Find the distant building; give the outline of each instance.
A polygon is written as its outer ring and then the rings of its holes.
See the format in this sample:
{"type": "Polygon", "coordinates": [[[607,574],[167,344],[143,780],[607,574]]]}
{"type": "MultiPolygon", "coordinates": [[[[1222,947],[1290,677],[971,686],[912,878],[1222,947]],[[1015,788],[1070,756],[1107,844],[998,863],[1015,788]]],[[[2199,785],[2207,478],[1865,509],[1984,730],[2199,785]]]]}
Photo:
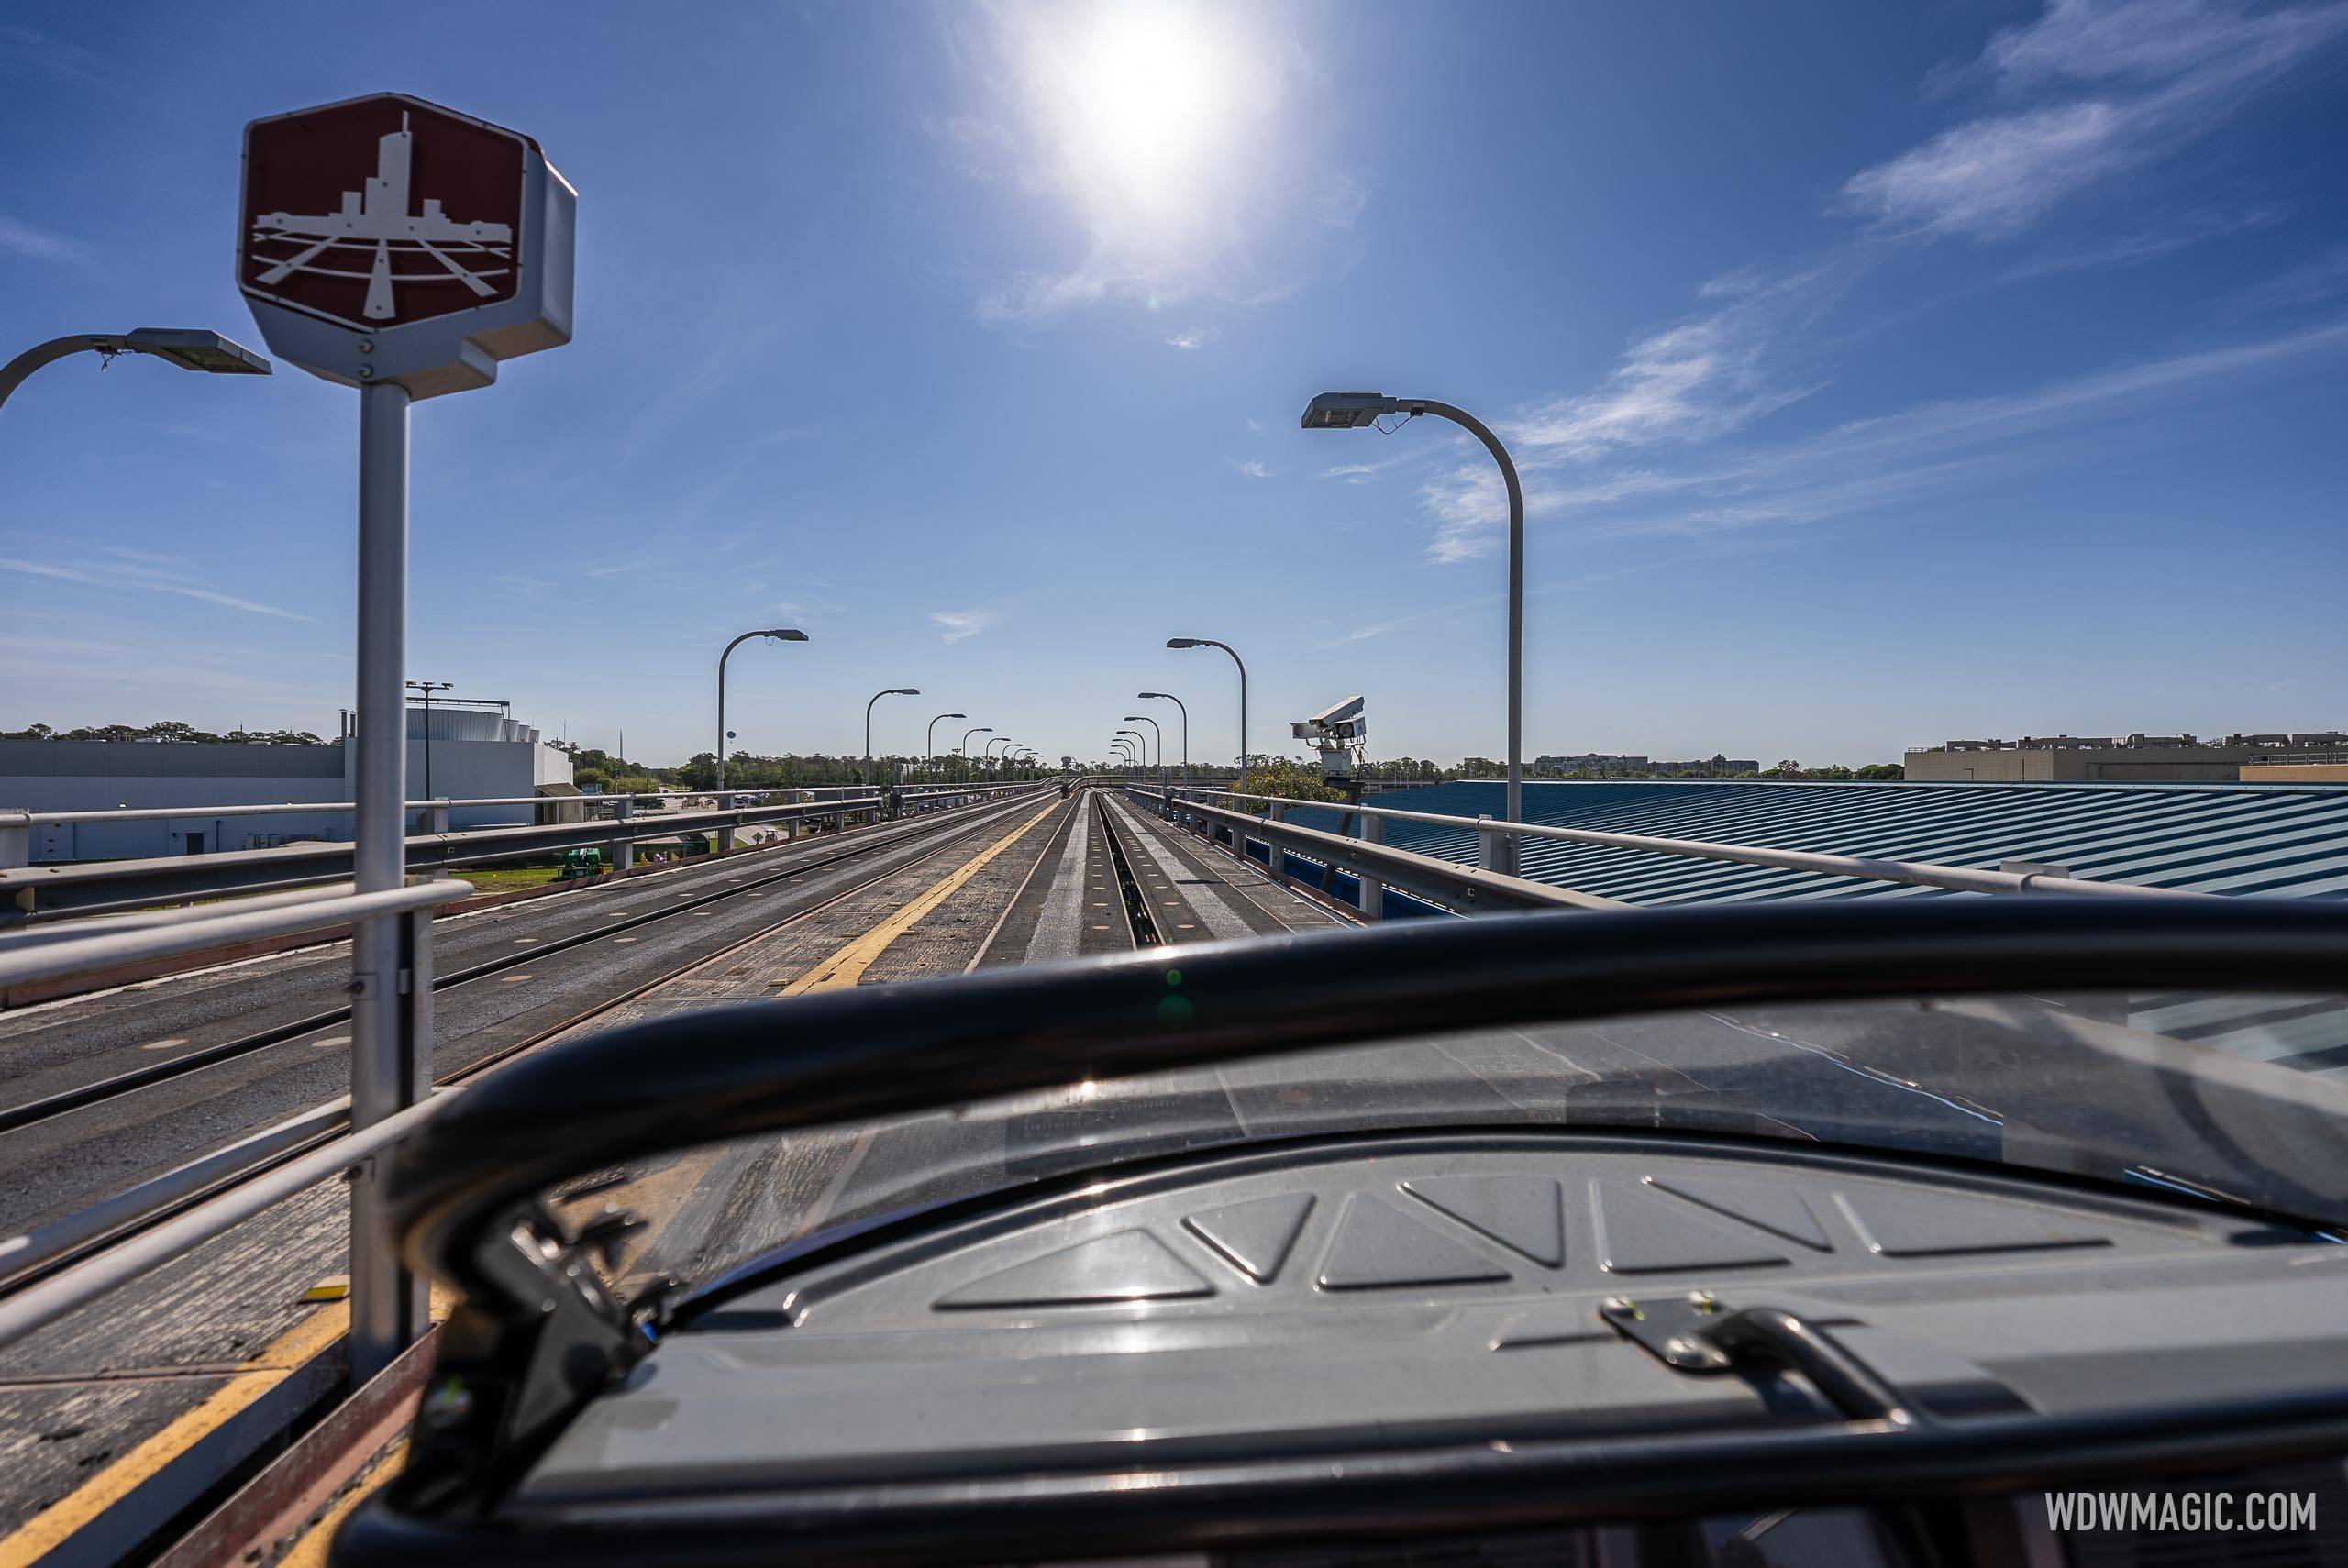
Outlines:
{"type": "MultiPolygon", "coordinates": [[[[140,741],[0,740],[0,808],[69,811],[318,802],[325,808],[353,799],[347,714],[344,742],[331,745],[257,745],[140,741]]],[[[521,804],[453,809],[451,829],[559,820],[561,807],[541,819],[533,801],[547,795],[572,796],[570,756],[540,740],[538,731],[493,711],[435,706],[430,715],[431,794],[438,798],[516,800],[521,804]]],[[[116,824],[35,825],[31,830],[30,862],[143,857],[269,847],[287,842],[349,839],[352,812],[325,809],[313,812],[242,816],[190,815],[116,824]]],[[[408,710],[407,799],[425,799],[425,712],[408,710]]]]}
{"type": "Polygon", "coordinates": [[[1923,782],[2032,782],[2053,781],[2162,782],[2232,782],[2246,777],[2244,769],[2284,764],[2348,763],[2348,733],[2309,732],[2294,734],[2236,734],[2208,742],[2189,734],[2113,736],[2055,736],[1951,741],[1905,753],[1906,779],[1923,782]]]}
{"type": "Polygon", "coordinates": [[[1577,756],[1542,755],[1534,758],[1533,770],[1535,775],[1561,777],[1581,772],[1604,777],[1655,776],[1722,776],[1758,772],[1761,765],[1755,759],[1733,759],[1718,755],[1708,760],[1680,761],[1656,761],[1645,756],[1613,754],[1583,754],[1577,756]]]}

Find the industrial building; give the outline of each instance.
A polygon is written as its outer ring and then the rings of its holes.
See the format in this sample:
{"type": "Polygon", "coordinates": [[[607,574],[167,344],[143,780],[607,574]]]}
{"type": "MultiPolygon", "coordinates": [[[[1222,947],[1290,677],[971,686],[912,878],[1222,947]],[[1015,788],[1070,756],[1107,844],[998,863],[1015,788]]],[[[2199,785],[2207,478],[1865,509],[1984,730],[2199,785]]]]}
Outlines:
{"type": "MultiPolygon", "coordinates": [[[[2289,734],[2235,734],[2206,742],[2190,734],[2112,736],[2025,736],[2018,740],[1954,740],[1905,753],[1905,777],[1911,782],[2233,782],[2244,778],[2243,767],[2348,763],[2348,733],[2329,731],[2289,734]]],[[[2274,773],[2263,772],[2254,777],[2276,782],[2274,773]]]]}
{"type": "MultiPolygon", "coordinates": [[[[246,817],[205,814],[110,824],[36,824],[31,831],[30,863],[153,856],[267,847],[289,842],[347,840],[352,836],[353,757],[346,712],[340,739],[323,745],[24,740],[0,741],[0,808],[54,812],[319,802],[318,812],[246,817]]],[[[428,716],[420,706],[408,710],[407,797],[412,801],[432,798],[516,801],[521,803],[454,809],[451,829],[528,823],[536,819],[535,799],[572,795],[570,756],[503,712],[435,705],[428,716]]]]}

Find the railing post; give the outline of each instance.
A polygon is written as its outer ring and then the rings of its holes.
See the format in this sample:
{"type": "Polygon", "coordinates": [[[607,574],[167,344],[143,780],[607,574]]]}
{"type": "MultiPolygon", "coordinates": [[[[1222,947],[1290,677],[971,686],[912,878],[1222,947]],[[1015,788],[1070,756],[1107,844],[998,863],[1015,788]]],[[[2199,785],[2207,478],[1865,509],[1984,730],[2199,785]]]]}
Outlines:
{"type": "MultiPolygon", "coordinates": [[[[0,869],[28,867],[31,838],[31,826],[27,807],[28,820],[17,824],[0,823],[0,869]]],[[[0,807],[0,816],[13,814],[16,809],[0,807]]]]}
{"type": "Polygon", "coordinates": [[[449,824],[450,808],[449,801],[444,798],[427,802],[423,817],[422,831],[428,834],[447,834],[450,830],[449,824]]]}
{"type": "MultiPolygon", "coordinates": [[[[1266,838],[1268,869],[1276,882],[1285,887],[1289,880],[1285,866],[1285,853],[1279,843],[1268,832],[1266,838]]],[[[1279,801],[1267,803],[1264,814],[1268,823],[1276,824],[1283,820],[1285,807],[1279,801]]]]}
{"type": "MultiPolygon", "coordinates": [[[[354,1387],[372,1378],[425,1332],[428,1325],[428,1286],[407,1268],[399,1253],[382,1178],[390,1150],[363,1160],[353,1175],[349,1261],[349,1381],[354,1387]]],[[[371,1052],[352,1049],[352,1125],[358,1130],[418,1103],[428,1094],[431,1055],[431,910],[416,910],[375,923],[395,930],[398,964],[375,977],[395,990],[396,1029],[371,1052]]]]}
{"type": "MultiPolygon", "coordinates": [[[[718,827],[715,833],[716,849],[719,854],[730,853],[734,850],[736,843],[736,830],[732,824],[725,824],[718,827]]],[[[728,811],[737,809],[738,798],[730,794],[717,798],[717,809],[728,811]]]]}
{"type": "MultiPolygon", "coordinates": [[[[1383,884],[1373,871],[1364,867],[1359,873],[1359,908],[1366,920],[1382,920],[1385,916],[1383,884]]],[[[1358,818],[1360,824],[1359,839],[1366,844],[1383,844],[1383,819],[1365,814],[1358,818]]]]}
{"type": "MultiPolygon", "coordinates": [[[[635,863],[635,844],[632,838],[623,836],[611,842],[613,867],[617,873],[633,870],[635,863]]],[[[626,825],[632,819],[633,799],[623,797],[615,801],[615,821],[626,825]]]]}
{"type": "Polygon", "coordinates": [[[1488,813],[1479,813],[1477,867],[1483,870],[1513,872],[1512,858],[1508,854],[1507,835],[1491,825],[1495,820],[1488,813]]]}

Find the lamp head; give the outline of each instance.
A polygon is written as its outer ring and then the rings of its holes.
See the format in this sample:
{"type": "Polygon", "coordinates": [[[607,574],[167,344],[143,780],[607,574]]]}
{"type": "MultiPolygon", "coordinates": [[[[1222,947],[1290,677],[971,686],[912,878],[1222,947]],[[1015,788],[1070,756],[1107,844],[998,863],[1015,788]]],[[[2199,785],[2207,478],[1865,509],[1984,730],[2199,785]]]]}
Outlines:
{"type": "Polygon", "coordinates": [[[270,375],[272,370],[269,360],[216,333],[208,330],[138,328],[119,340],[126,350],[164,359],[186,370],[213,373],[270,375]]]}
{"type": "Polygon", "coordinates": [[[1203,639],[1190,637],[1175,637],[1168,639],[1166,645],[1168,648],[1189,648],[1204,646],[1203,639]]]}
{"type": "Polygon", "coordinates": [[[1348,429],[1372,425],[1381,415],[1401,411],[1400,400],[1379,392],[1324,392],[1312,398],[1302,416],[1302,429],[1348,429]]]}
{"type": "Polygon", "coordinates": [[[809,640],[806,635],[801,630],[778,628],[764,631],[761,635],[772,639],[792,642],[805,642],[809,640]]]}

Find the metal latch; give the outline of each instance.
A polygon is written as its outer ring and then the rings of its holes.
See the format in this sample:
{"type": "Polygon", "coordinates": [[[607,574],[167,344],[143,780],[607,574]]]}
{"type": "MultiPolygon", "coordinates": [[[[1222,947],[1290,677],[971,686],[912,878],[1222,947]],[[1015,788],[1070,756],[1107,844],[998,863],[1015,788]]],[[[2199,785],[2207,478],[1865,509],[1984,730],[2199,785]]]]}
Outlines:
{"type": "Polygon", "coordinates": [[[1898,1391],[1870,1366],[1790,1310],[1771,1307],[1730,1308],[1706,1290],[1674,1296],[1635,1299],[1616,1295],[1600,1303],[1600,1313],[1617,1331],[1676,1371],[1694,1376],[1724,1374],[1758,1361],[1800,1374],[1847,1419],[1879,1422],[1901,1430],[1927,1423],[1928,1418],[1911,1410],[1898,1391]]]}

